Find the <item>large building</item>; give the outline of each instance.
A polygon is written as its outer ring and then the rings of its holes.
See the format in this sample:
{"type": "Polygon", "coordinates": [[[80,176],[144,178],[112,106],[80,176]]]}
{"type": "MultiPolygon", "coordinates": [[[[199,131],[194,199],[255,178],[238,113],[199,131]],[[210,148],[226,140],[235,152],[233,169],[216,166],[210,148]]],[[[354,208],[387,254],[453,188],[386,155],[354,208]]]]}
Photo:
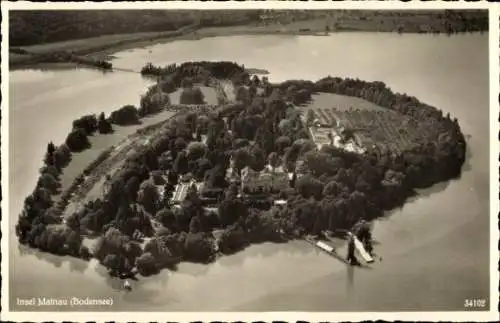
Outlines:
{"type": "Polygon", "coordinates": [[[205,183],[201,182],[197,182],[193,179],[190,180],[185,182],[180,181],[180,183],[176,185],[171,201],[175,204],[178,204],[184,201],[188,193],[190,188],[194,185],[196,188],[198,192],[202,190],[205,183]]]}
{"type": "Polygon", "coordinates": [[[332,128],[328,127],[310,127],[309,130],[311,138],[314,142],[319,150],[322,146],[326,145],[330,145],[332,142],[333,135],[332,128]]]}
{"type": "Polygon", "coordinates": [[[282,167],[278,167],[274,168],[268,165],[263,170],[259,172],[254,170],[249,167],[245,167],[241,172],[241,185],[242,191],[246,193],[269,192],[274,192],[279,191],[285,189],[289,187],[289,178],[287,174],[282,167]]]}

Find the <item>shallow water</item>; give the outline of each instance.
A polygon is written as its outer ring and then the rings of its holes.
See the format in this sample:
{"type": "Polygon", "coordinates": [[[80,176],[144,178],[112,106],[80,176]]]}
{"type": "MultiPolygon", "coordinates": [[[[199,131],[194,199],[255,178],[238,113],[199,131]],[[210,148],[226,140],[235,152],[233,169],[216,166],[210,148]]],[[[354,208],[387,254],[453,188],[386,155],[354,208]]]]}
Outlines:
{"type": "MultiPolygon", "coordinates": [[[[195,41],[179,41],[118,53],[113,63],[117,67],[139,70],[147,61],[162,64],[192,60],[233,60],[251,67],[268,69],[271,82],[289,79],[316,79],[329,75],[383,81],[395,91],[408,93],[457,117],[464,133],[471,136],[468,140],[469,156],[460,179],[436,185],[375,224],[374,237],[379,243],[374,250],[384,258],[370,270],[352,269],[301,242],[278,245],[268,244],[258,245],[209,265],[182,264],[176,273],[164,271],[159,275],[135,282],[132,293],[122,293],[119,282],[106,276],[104,269],[96,264],[42,253],[19,246],[11,233],[10,274],[10,297],[12,310],[29,309],[15,304],[18,297],[68,297],[72,296],[113,297],[113,307],[78,308],[78,310],[257,310],[383,311],[388,310],[462,310],[464,298],[487,298],[489,290],[489,150],[488,35],[431,36],[366,33],[340,33],[325,37],[301,36],[241,36],[209,38],[195,41]]],[[[74,118],[90,112],[109,112],[125,104],[138,104],[140,95],[149,83],[136,74],[119,72],[103,74],[92,70],[24,70],[10,72],[10,227],[14,226],[24,198],[33,189],[47,141],[62,142],[74,118]]],[[[57,310],[76,310],[70,307],[57,310]]]]}

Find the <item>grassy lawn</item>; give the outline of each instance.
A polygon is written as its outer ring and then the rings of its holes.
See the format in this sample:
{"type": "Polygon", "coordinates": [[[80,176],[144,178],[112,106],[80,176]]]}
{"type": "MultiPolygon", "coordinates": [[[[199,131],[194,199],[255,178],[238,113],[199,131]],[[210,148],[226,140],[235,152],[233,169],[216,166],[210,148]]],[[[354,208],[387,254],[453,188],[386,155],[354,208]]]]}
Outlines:
{"type": "Polygon", "coordinates": [[[313,94],[311,103],[307,105],[306,109],[328,109],[335,108],[341,111],[347,111],[350,107],[365,110],[385,111],[388,110],[377,105],[360,98],[330,93],[320,93],[318,94],[313,94]]]}
{"type": "MultiPolygon", "coordinates": [[[[212,105],[216,105],[218,104],[216,92],[214,88],[201,85],[194,85],[196,86],[200,88],[200,89],[204,95],[204,99],[206,104],[212,105]]],[[[177,90],[169,94],[171,104],[177,105],[180,104],[180,96],[182,92],[182,89],[177,89],[177,90]]]]}
{"type": "MultiPolygon", "coordinates": [[[[116,146],[123,140],[134,133],[138,130],[165,120],[171,117],[175,113],[171,111],[163,111],[155,115],[149,116],[142,119],[142,124],[122,127],[113,125],[115,131],[111,134],[101,135],[99,134],[89,137],[91,144],[91,148],[79,153],[73,153],[71,162],[64,170],[61,176],[61,191],[64,191],[70,187],[74,179],[80,174],[81,174],[91,161],[95,160],[101,153],[112,146],[116,146]]],[[[101,187],[94,188],[97,184],[90,190],[95,194],[102,191],[101,187]]],[[[114,170],[119,162],[117,162],[110,168],[114,170]]],[[[105,181],[98,181],[102,185],[105,181]]],[[[131,145],[134,141],[129,141],[131,145]]],[[[53,197],[57,200],[57,196],[53,197]]]]}

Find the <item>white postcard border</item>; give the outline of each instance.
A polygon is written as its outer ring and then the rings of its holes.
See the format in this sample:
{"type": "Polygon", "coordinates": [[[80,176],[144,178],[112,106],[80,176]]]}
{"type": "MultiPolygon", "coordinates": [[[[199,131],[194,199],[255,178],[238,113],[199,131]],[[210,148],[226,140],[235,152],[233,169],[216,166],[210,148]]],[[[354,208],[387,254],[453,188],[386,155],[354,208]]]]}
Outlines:
{"type": "Polygon", "coordinates": [[[153,312],[11,312],[9,308],[9,238],[10,226],[8,213],[9,175],[8,155],[9,147],[9,111],[8,107],[9,73],[1,73],[2,82],[1,87],[3,99],[1,103],[2,118],[1,122],[2,176],[1,186],[3,190],[1,203],[3,214],[1,225],[3,235],[1,243],[2,259],[1,273],[3,278],[2,282],[1,319],[12,321],[137,321],[166,321],[175,322],[206,321],[270,321],[274,320],[287,321],[335,321],[392,320],[433,321],[443,320],[450,321],[495,321],[499,319],[498,308],[499,295],[498,290],[499,273],[498,268],[499,255],[498,250],[499,233],[498,228],[499,198],[499,170],[498,166],[499,146],[497,141],[499,130],[498,116],[499,112],[500,75],[499,62],[500,53],[499,46],[499,8],[494,3],[476,2],[467,3],[462,1],[456,3],[439,1],[427,2],[414,1],[407,3],[396,1],[359,1],[335,3],[327,2],[290,2],[286,1],[248,2],[229,2],[215,3],[191,1],[186,2],[178,1],[165,3],[153,2],[126,2],[122,3],[110,2],[93,3],[89,2],[43,3],[32,3],[24,1],[15,3],[3,3],[2,8],[2,42],[1,47],[3,59],[1,65],[3,71],[8,71],[8,11],[12,9],[192,9],[250,9],[254,8],[281,9],[438,9],[489,9],[490,19],[489,29],[490,99],[490,280],[490,312],[337,312],[333,313],[321,312],[173,312],[165,313],[153,312]]]}

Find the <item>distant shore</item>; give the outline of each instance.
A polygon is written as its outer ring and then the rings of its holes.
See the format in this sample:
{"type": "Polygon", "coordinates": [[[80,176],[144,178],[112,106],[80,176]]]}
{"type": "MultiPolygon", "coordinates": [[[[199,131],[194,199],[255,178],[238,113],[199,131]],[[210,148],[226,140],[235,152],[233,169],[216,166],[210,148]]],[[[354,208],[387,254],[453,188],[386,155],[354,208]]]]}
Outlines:
{"type": "MultiPolygon", "coordinates": [[[[389,20],[384,16],[371,20],[360,20],[350,19],[332,22],[332,18],[321,18],[299,21],[287,24],[272,23],[266,24],[260,23],[226,27],[199,27],[194,25],[186,26],[175,31],[149,32],[118,34],[33,45],[21,47],[10,47],[9,64],[11,68],[24,68],[40,65],[40,56],[55,53],[65,52],[80,56],[85,59],[104,61],[112,59],[114,53],[135,48],[140,48],[180,40],[197,40],[209,37],[216,37],[242,35],[257,35],[312,36],[327,36],[332,33],[343,32],[382,32],[405,33],[443,33],[447,32],[440,22],[424,15],[416,15],[389,20]],[[22,54],[12,52],[20,49],[28,54],[22,54]]],[[[62,63],[66,66],[76,66],[76,63],[62,63]]],[[[458,29],[457,32],[465,32],[458,29]]]]}

